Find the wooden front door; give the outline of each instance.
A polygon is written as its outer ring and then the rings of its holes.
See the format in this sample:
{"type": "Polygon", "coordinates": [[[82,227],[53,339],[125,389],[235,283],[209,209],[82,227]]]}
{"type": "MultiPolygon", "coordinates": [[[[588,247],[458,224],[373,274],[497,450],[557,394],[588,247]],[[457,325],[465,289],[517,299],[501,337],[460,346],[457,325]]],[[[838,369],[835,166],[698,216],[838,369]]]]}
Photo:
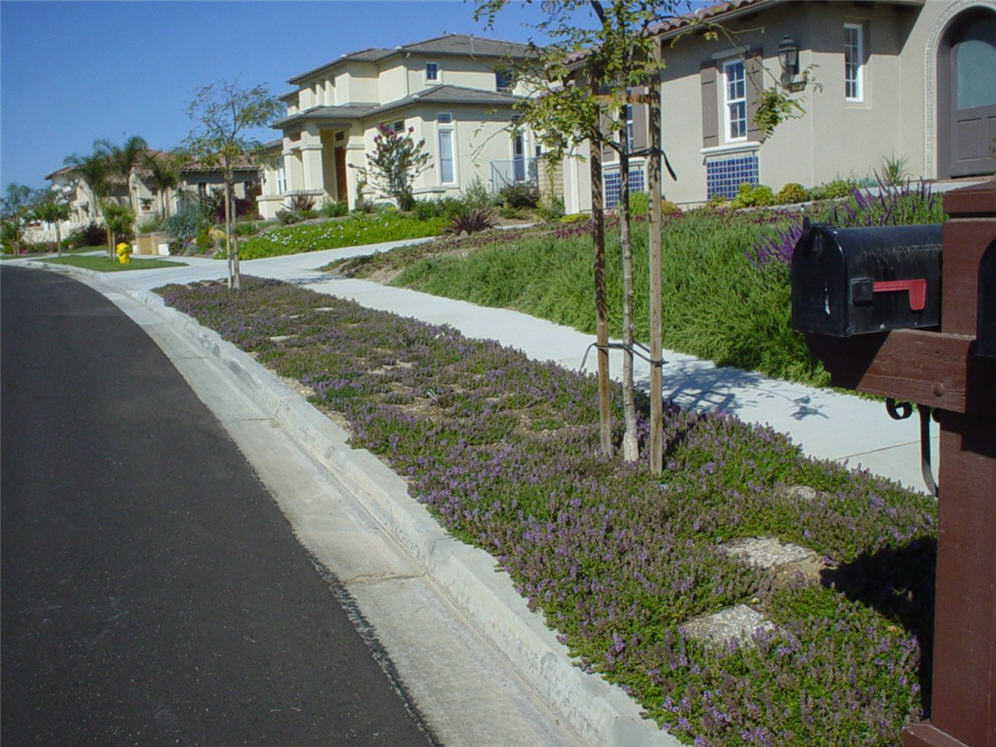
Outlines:
{"type": "Polygon", "coordinates": [[[334,151],[336,175],[336,191],[337,189],[336,199],[342,201],[347,199],[346,160],[346,151],[344,147],[336,147],[334,151]]]}
{"type": "Polygon", "coordinates": [[[986,10],[971,14],[952,34],[949,61],[950,79],[949,120],[947,124],[950,130],[949,172],[952,177],[989,174],[996,171],[996,13],[986,10]]]}

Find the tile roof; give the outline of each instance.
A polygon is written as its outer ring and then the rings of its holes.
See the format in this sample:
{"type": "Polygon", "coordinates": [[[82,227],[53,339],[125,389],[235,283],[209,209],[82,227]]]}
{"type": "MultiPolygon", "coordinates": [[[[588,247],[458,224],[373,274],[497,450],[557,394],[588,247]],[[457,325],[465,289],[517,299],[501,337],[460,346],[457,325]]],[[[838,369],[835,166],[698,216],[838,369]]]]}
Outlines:
{"type": "Polygon", "coordinates": [[[347,61],[377,62],[392,56],[405,53],[491,57],[514,57],[521,58],[529,55],[530,45],[460,34],[446,34],[441,36],[393,48],[370,48],[344,54],[334,60],[289,79],[288,84],[295,85],[312,76],[347,61]]]}
{"type": "Polygon", "coordinates": [[[517,96],[507,93],[450,85],[436,85],[397,100],[381,104],[354,104],[343,106],[317,106],[284,118],[271,124],[273,129],[281,129],[295,123],[310,120],[335,121],[351,121],[373,116],[417,103],[511,106],[518,100],[517,96]]]}
{"type": "Polygon", "coordinates": [[[351,104],[339,106],[315,106],[273,122],[270,126],[276,129],[280,129],[296,122],[308,120],[353,120],[360,119],[379,107],[381,105],[374,103],[365,104],[351,104]]]}

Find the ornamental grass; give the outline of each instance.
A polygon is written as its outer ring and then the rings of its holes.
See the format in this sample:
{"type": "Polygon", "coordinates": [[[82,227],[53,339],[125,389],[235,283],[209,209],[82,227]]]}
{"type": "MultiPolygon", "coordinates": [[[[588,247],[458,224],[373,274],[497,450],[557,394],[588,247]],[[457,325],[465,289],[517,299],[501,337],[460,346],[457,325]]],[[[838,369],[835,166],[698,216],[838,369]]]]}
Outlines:
{"type": "MultiPolygon", "coordinates": [[[[536,361],[493,341],[470,340],[449,327],[428,325],[286,284],[243,277],[243,291],[234,294],[220,285],[160,288],[166,302],[214,329],[278,373],[310,387],[313,404],[347,419],[353,446],[371,451],[408,480],[409,490],[454,535],[491,553],[534,609],[539,609],[581,666],[619,685],[664,729],[694,744],[898,744],[902,725],[920,716],[929,671],[936,508],[934,500],[868,474],[805,458],[786,436],[723,414],[695,414],[668,407],[664,428],[666,472],[652,476],[642,463],[632,466],[598,455],[597,390],[595,378],[536,361]],[[792,578],[780,583],[719,551],[723,541],[764,535],[812,548],[832,567],[816,585],[792,578]],[[747,643],[716,646],[687,636],[684,621],[743,603],[768,616],[775,626],[747,643]],[[812,487],[805,500],[785,487],[812,487]]],[[[647,401],[639,402],[641,443],[648,441],[647,401]]],[[[617,443],[621,436],[620,392],[613,397],[617,443]]]]}

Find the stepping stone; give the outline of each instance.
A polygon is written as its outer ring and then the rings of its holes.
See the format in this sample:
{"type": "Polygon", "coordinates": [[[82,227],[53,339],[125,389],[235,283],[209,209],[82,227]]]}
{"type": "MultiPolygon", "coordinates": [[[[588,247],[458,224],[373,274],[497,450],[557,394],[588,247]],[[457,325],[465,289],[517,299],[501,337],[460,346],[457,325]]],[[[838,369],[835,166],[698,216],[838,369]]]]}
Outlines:
{"type": "Polygon", "coordinates": [[[268,337],[271,342],[279,343],[283,342],[297,338],[296,334],[292,335],[282,335],[268,337]]]}
{"type": "Polygon", "coordinates": [[[792,485],[794,486],[780,485],[775,488],[775,496],[798,502],[812,503],[821,498],[827,498],[828,494],[808,486],[792,485]]]}
{"type": "Polygon", "coordinates": [[[774,631],[776,626],[760,613],[744,604],[740,604],[709,615],[694,618],[683,623],[681,627],[685,634],[694,639],[722,646],[750,644],[757,630],[774,631]]]}
{"type": "Polygon", "coordinates": [[[718,547],[720,551],[730,556],[741,560],[748,565],[769,571],[776,588],[782,588],[801,575],[805,582],[811,584],[821,583],[821,572],[832,566],[810,549],[797,545],[781,541],[773,537],[738,538],[718,547]]]}

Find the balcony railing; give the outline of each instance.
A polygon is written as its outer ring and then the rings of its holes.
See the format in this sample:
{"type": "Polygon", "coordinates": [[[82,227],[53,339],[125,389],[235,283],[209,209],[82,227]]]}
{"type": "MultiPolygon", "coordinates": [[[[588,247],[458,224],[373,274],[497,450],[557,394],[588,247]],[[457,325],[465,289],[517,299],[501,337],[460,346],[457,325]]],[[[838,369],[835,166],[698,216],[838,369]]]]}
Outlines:
{"type": "Polygon", "coordinates": [[[524,157],[507,160],[491,161],[491,188],[493,192],[497,192],[512,184],[523,183],[531,183],[538,186],[538,159],[524,157]]]}

